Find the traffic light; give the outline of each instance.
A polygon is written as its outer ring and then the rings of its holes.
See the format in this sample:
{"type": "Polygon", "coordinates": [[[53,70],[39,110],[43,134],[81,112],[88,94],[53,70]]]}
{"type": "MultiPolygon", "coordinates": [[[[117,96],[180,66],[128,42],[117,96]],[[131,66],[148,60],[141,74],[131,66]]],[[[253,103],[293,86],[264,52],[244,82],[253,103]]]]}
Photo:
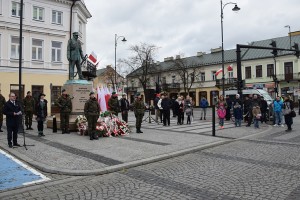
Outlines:
{"type": "MultiPolygon", "coordinates": [[[[277,48],[276,41],[272,40],[273,41],[269,44],[274,48],[277,48]]],[[[274,49],[273,48],[272,53],[274,56],[275,58],[278,54],[278,53],[276,49],[274,49]]]]}
{"type": "Polygon", "coordinates": [[[299,53],[300,55],[298,43],[294,43],[294,45],[292,46],[296,51],[295,50],[295,55],[298,59],[299,57],[299,53]]]}

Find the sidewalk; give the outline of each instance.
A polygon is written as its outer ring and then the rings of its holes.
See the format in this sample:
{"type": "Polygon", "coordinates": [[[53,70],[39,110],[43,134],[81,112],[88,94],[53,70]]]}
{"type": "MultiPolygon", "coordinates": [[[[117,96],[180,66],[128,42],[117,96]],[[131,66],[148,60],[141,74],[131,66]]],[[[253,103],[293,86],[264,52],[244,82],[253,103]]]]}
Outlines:
{"type": "MultiPolygon", "coordinates": [[[[26,144],[35,146],[27,146],[28,150],[22,147],[12,149],[7,147],[6,131],[0,135],[0,148],[26,162],[37,169],[45,172],[69,175],[84,175],[103,174],[116,171],[157,161],[215,146],[227,143],[234,139],[269,131],[271,127],[267,125],[263,124],[260,129],[256,129],[243,126],[235,129],[233,122],[225,122],[225,129],[220,130],[216,124],[216,137],[212,137],[212,124],[211,115],[208,116],[206,121],[200,121],[198,117],[195,118],[191,125],[177,125],[176,117],[171,119],[171,126],[164,127],[162,124],[143,122],[142,129],[144,133],[136,135],[134,126],[135,120],[132,113],[130,113],[129,120],[129,124],[132,128],[132,133],[128,136],[121,137],[101,138],[98,140],[90,141],[88,136],[81,136],[74,132],[70,134],[52,133],[52,129],[45,129],[45,136],[41,138],[37,136],[36,123],[33,126],[35,130],[31,131],[26,131],[26,144]]],[[[19,134],[18,142],[23,145],[23,136],[19,134]]],[[[199,116],[199,111],[195,110],[194,115],[199,116]]]]}

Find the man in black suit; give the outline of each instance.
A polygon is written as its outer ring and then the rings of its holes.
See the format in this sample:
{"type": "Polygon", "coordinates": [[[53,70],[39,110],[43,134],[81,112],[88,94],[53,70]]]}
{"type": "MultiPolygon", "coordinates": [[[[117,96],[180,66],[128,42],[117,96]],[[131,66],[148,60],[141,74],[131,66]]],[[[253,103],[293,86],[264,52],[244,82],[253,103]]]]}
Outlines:
{"type": "Polygon", "coordinates": [[[16,97],[15,93],[10,93],[9,98],[9,99],[5,104],[3,109],[3,113],[7,116],[6,117],[7,135],[8,145],[11,149],[14,146],[22,146],[17,143],[17,138],[19,117],[22,115],[20,103],[16,102],[16,97]]]}

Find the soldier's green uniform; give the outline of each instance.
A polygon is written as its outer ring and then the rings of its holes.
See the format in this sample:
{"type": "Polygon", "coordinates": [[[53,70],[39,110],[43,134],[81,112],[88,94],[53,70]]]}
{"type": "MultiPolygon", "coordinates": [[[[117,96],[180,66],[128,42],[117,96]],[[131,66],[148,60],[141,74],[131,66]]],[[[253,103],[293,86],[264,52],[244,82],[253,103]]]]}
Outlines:
{"type": "Polygon", "coordinates": [[[6,103],[5,99],[1,93],[0,96],[0,132],[3,132],[1,128],[2,128],[3,120],[3,108],[5,103],[6,103]]]}
{"type": "Polygon", "coordinates": [[[88,131],[90,138],[90,140],[97,139],[97,137],[94,137],[95,132],[96,128],[96,124],[99,117],[100,111],[100,107],[97,100],[93,95],[94,95],[94,92],[91,92],[90,95],[90,99],[85,103],[84,110],[85,115],[88,121],[88,131]]]}
{"type": "MultiPolygon", "coordinates": [[[[61,126],[62,134],[66,133],[70,133],[69,130],[69,120],[70,114],[72,110],[72,102],[70,97],[71,96],[67,94],[63,94],[57,99],[56,104],[57,105],[58,105],[60,109],[60,116],[61,126]]],[[[65,92],[64,88],[62,92],[65,92]]]]}
{"type": "Polygon", "coordinates": [[[133,104],[134,113],[136,118],[136,132],[139,133],[144,133],[141,130],[141,126],[143,118],[145,111],[145,105],[142,99],[141,98],[140,96],[139,98],[139,93],[135,96],[137,96],[133,104]]]}
{"type": "Polygon", "coordinates": [[[117,93],[113,92],[112,95],[112,97],[110,98],[108,102],[109,110],[111,113],[117,116],[118,116],[118,113],[120,109],[119,108],[119,101],[117,96],[114,95],[117,93]]]}
{"type": "Polygon", "coordinates": [[[32,127],[32,120],[35,107],[35,101],[33,97],[31,96],[31,92],[27,92],[27,96],[24,98],[23,103],[24,105],[25,119],[26,130],[33,130],[32,127]]]}

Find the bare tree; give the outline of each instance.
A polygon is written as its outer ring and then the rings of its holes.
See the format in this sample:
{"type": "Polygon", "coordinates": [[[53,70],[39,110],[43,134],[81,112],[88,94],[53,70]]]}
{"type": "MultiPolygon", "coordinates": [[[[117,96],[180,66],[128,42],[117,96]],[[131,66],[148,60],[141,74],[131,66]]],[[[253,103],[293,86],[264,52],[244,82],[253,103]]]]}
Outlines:
{"type": "MultiPolygon", "coordinates": [[[[184,58],[178,58],[171,60],[173,66],[172,67],[172,71],[173,71],[178,74],[181,80],[182,86],[183,84],[183,89],[185,94],[189,94],[191,88],[196,81],[196,76],[197,78],[200,74],[200,73],[194,65],[193,63],[188,63],[188,60],[184,58]]],[[[181,55],[180,57],[182,57],[181,55]]]]}
{"type": "Polygon", "coordinates": [[[152,70],[151,69],[154,65],[153,66],[153,62],[155,55],[155,54],[158,48],[157,46],[144,43],[139,44],[141,45],[133,45],[128,49],[132,52],[132,56],[127,59],[126,59],[121,60],[121,62],[127,65],[131,70],[131,75],[132,73],[134,77],[137,77],[139,81],[143,88],[144,93],[145,93],[147,86],[148,81],[149,79],[149,75],[152,70]]]}

